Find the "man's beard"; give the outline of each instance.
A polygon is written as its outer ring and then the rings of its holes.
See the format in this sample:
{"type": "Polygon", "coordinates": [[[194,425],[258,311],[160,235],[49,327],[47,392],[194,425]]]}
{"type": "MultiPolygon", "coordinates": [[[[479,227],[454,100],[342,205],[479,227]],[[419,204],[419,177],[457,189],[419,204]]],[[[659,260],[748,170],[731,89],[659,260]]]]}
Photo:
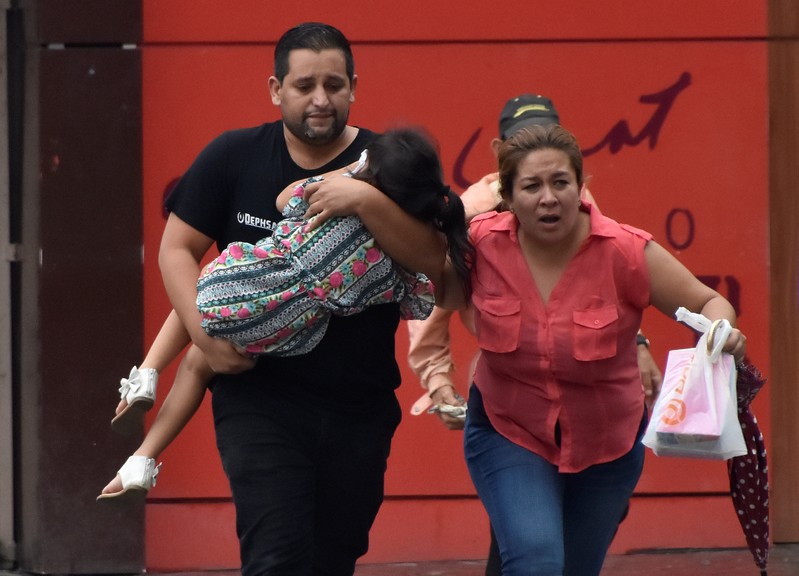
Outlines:
{"type": "Polygon", "coordinates": [[[329,144],[337,139],[342,133],[346,127],[346,118],[341,122],[337,114],[332,117],[333,121],[329,128],[321,131],[310,126],[307,118],[303,118],[301,124],[291,123],[284,121],[284,124],[295,137],[304,143],[313,146],[323,146],[329,144]]]}

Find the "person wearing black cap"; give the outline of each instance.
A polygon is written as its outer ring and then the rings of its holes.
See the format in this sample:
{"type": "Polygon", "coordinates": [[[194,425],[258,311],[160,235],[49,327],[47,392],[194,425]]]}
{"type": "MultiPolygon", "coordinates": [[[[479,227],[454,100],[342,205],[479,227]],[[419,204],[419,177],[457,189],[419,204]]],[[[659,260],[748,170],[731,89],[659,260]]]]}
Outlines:
{"type": "Polygon", "coordinates": [[[503,141],[523,127],[534,124],[561,124],[558,113],[550,99],[541,95],[523,94],[509,100],[505,105],[500,115],[499,122],[499,137],[503,141]]]}
{"type": "MultiPolygon", "coordinates": [[[[412,414],[418,415],[428,411],[435,412],[447,428],[454,430],[463,429],[465,417],[465,399],[458,393],[454,383],[455,365],[451,354],[449,324],[453,311],[436,307],[428,320],[408,320],[409,342],[408,360],[411,368],[420,379],[420,384],[426,391],[411,409],[412,414]]],[[[559,114],[551,99],[542,95],[525,93],[510,99],[506,102],[499,116],[499,136],[490,142],[495,159],[502,143],[522,128],[536,124],[543,125],[560,124],[559,114]]],[[[481,213],[504,209],[498,187],[498,172],[486,175],[466,190],[461,196],[468,220],[481,213]]],[[[647,398],[653,398],[662,381],[662,375],[649,350],[649,342],[640,331],[637,343],[639,369],[647,398]]],[[[500,576],[501,572],[499,553],[492,529],[491,542],[485,576],[500,576]]],[[[474,335],[474,310],[470,307],[458,312],[465,327],[474,335]]],[[[583,199],[595,205],[597,204],[586,186],[582,192],[583,199]]],[[[476,355],[471,364],[467,384],[472,381],[473,369],[477,359],[476,355]]]]}

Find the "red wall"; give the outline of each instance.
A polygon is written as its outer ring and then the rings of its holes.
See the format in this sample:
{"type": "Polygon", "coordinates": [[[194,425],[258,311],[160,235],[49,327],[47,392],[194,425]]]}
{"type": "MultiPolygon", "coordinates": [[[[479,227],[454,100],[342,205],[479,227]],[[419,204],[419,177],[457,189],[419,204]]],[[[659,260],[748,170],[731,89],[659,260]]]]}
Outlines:
{"type": "MultiPolygon", "coordinates": [[[[762,368],[768,367],[767,84],[765,0],[739,0],[731,11],[726,0],[642,2],[631,0],[548,2],[533,0],[489,3],[407,1],[384,8],[379,4],[349,0],[299,9],[294,1],[145,0],[143,63],[145,230],[145,332],[149,344],[169,309],[155,260],[164,219],[159,208],[164,191],[211,138],[223,130],[278,119],[267,93],[274,43],[285,29],[304,20],[322,20],[340,27],[353,43],[359,82],[351,122],[380,131],[400,121],[426,125],[438,138],[449,179],[456,189],[492,170],[489,142],[496,134],[498,113],[507,97],[532,90],[549,95],[557,105],[563,124],[577,134],[585,150],[596,149],[585,159],[591,189],[606,215],[648,230],[694,272],[713,283],[737,305],[752,359],[762,368]]],[[[460,433],[447,431],[432,417],[407,415],[398,431],[389,464],[387,499],[373,530],[371,549],[364,562],[485,557],[488,525],[463,464],[460,433]]],[[[165,467],[147,506],[147,564],[150,569],[188,569],[238,565],[232,506],[215,449],[208,403],[164,456],[165,467]]],[[[630,516],[621,527],[612,551],[642,548],[744,546],[744,540],[728,498],[724,463],[648,457],[630,516]]],[[[661,367],[669,349],[693,345],[692,332],[653,310],[645,314],[644,327],[661,367]]],[[[402,326],[396,342],[404,379],[398,394],[406,412],[421,391],[405,360],[407,343],[402,326]]],[[[454,322],[460,383],[473,350],[473,340],[454,322]]],[[[764,390],[753,406],[767,435],[769,430],[768,391],[764,390]]]]}

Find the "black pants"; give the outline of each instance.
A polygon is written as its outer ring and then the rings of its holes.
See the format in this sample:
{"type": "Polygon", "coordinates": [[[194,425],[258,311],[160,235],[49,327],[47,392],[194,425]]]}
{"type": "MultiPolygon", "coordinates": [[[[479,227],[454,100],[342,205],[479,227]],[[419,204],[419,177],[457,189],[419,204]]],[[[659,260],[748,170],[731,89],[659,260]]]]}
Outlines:
{"type": "Polygon", "coordinates": [[[245,386],[227,385],[217,387],[212,394],[217,444],[224,469],[228,477],[236,510],[236,523],[240,546],[243,576],[254,576],[282,574],[294,576],[352,576],[357,559],[368,550],[368,534],[383,499],[384,475],[392,437],[401,417],[399,405],[393,393],[372,404],[372,410],[360,413],[306,406],[299,397],[253,398],[245,386]]]}
{"type": "Polygon", "coordinates": [[[485,576],[501,576],[501,558],[499,552],[498,544],[492,527],[490,527],[490,544],[488,557],[485,572],[485,576]]]}

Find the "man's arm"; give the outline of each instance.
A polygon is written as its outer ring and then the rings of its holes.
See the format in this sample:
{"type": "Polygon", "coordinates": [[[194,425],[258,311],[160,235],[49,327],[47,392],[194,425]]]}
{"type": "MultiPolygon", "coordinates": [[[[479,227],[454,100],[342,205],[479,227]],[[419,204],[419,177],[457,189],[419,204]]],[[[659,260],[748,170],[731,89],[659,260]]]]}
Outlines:
{"type": "Polygon", "coordinates": [[[196,305],[197,292],[196,286],[200,271],[200,262],[214,241],[186,223],[174,214],[170,214],[162,238],[159,254],[159,263],[165,288],[174,309],[192,340],[202,351],[214,372],[223,373],[237,373],[251,368],[254,364],[254,360],[239,353],[232,344],[226,341],[209,337],[201,328],[201,316],[196,305]]]}
{"type": "Polygon", "coordinates": [[[420,221],[408,214],[383,193],[369,184],[352,178],[336,177],[310,184],[306,188],[306,198],[310,207],[305,217],[315,218],[310,226],[316,227],[326,220],[338,216],[357,215],[374,237],[381,249],[400,265],[408,270],[425,274],[436,284],[440,280],[446,256],[446,240],[443,234],[434,229],[432,225],[420,221]]]}

